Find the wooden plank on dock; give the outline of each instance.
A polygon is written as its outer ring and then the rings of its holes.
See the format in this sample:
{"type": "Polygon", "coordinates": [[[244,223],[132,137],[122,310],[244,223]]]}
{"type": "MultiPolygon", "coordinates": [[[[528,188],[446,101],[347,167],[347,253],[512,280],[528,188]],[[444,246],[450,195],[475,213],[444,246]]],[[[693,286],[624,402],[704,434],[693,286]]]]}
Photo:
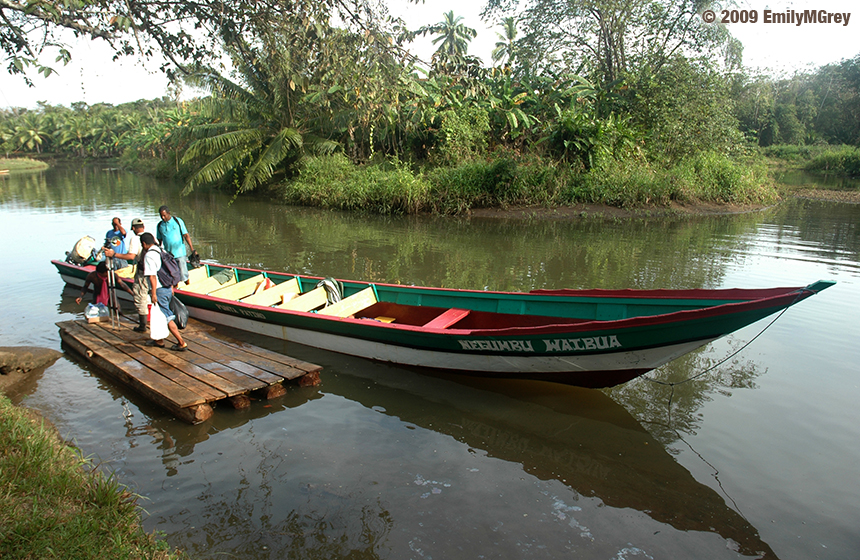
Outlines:
{"type": "Polygon", "coordinates": [[[237,409],[250,405],[249,395],[253,392],[256,398],[272,398],[284,394],[283,380],[296,380],[302,387],[318,384],[320,367],[247,344],[214,337],[209,326],[192,320],[182,336],[189,346],[185,352],[177,352],[163,348],[146,346],[149,336],[132,331],[131,323],[123,322],[117,327],[108,323],[88,324],[84,321],[69,321],[57,323],[64,342],[114,378],[132,388],[191,424],[207,420],[213,413],[210,403],[227,398],[237,409]]]}
{"type": "MultiPolygon", "coordinates": [[[[246,363],[275,375],[282,379],[293,380],[310,372],[292,365],[278,361],[285,356],[271,352],[267,358],[230,342],[215,338],[207,333],[207,335],[198,337],[196,342],[204,347],[223,353],[232,355],[246,363]]],[[[319,366],[302,362],[313,367],[312,371],[319,371],[319,366]]],[[[269,353],[265,349],[253,347],[262,354],[269,353]]],[[[291,358],[294,363],[299,361],[291,358]]]]}
{"type": "Polygon", "coordinates": [[[120,379],[140,390],[158,395],[158,402],[168,401],[172,406],[182,408],[207,402],[204,398],[168,379],[87,331],[82,323],[70,322],[61,326],[64,333],[72,336],[62,338],[81,353],[106,371],[117,374],[120,379]],[[108,367],[102,362],[107,362],[108,367]]]}
{"type": "Polygon", "coordinates": [[[209,331],[200,337],[201,344],[205,344],[207,341],[212,340],[238,350],[242,350],[248,354],[273,362],[282,364],[306,373],[311,373],[320,371],[322,367],[301,360],[260,347],[236,340],[226,340],[219,338],[215,338],[209,331]]]}
{"type": "Polygon", "coordinates": [[[200,342],[200,338],[195,338],[195,340],[188,342],[190,349],[199,351],[211,359],[225,366],[233,369],[266,385],[283,382],[284,376],[277,375],[241,360],[245,357],[235,352],[225,348],[217,348],[214,344],[204,345],[200,342]]]}
{"type": "Polygon", "coordinates": [[[197,366],[182,358],[178,353],[162,348],[144,346],[148,338],[129,329],[117,329],[110,331],[98,329],[102,331],[101,336],[107,341],[117,344],[127,343],[134,346],[137,351],[134,355],[139,357],[140,361],[149,365],[161,373],[166,375],[174,369],[184,374],[195,381],[194,385],[199,393],[207,395],[207,400],[214,400],[243,393],[247,389],[197,366]],[[163,362],[160,366],[157,362],[163,362]]]}

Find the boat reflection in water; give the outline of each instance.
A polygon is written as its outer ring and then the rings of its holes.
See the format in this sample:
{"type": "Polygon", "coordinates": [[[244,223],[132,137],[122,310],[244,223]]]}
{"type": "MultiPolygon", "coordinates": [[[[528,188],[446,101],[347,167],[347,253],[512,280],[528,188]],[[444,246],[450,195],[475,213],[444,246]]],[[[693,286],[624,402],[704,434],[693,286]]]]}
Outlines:
{"type": "Polygon", "coordinates": [[[420,395],[409,390],[408,382],[396,383],[396,389],[375,385],[372,390],[362,395],[361,390],[367,383],[356,383],[347,396],[368,406],[384,407],[385,413],[421,427],[449,435],[473,448],[485,451],[489,456],[520,464],[526,472],[543,480],[557,479],[583,496],[599,498],[606,506],[635,509],[680,531],[714,532],[738,544],[735,549],[741,554],[764,558],[777,558],[769,545],[762,541],[758,532],[715,491],[699,482],[668,453],[664,445],[651,436],[627,410],[600,391],[527,380],[487,380],[466,376],[442,374],[436,377],[485,392],[488,398],[473,400],[474,391],[452,392],[448,383],[431,392],[425,384],[420,395]],[[451,409],[450,422],[441,422],[435,411],[441,406],[451,409]]]}

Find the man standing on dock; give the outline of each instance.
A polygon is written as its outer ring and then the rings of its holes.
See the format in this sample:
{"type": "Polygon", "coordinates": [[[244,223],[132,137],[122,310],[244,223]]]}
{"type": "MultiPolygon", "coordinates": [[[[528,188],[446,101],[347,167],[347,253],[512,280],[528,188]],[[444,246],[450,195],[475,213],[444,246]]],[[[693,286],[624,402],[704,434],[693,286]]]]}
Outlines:
{"type": "Polygon", "coordinates": [[[184,222],[176,216],[172,216],[166,205],[159,208],[159,212],[161,219],[156,228],[156,239],[161,243],[163,248],[170,252],[176,259],[179,263],[180,272],[182,281],[188,284],[188,255],[194,253],[194,249],[188,232],[184,222]],[[188,247],[186,251],[186,242],[188,247]]]}
{"type": "Polygon", "coordinates": [[[104,254],[108,257],[132,261],[137,265],[134,276],[133,292],[134,304],[139,316],[139,325],[133,328],[136,332],[145,332],[147,328],[148,302],[148,282],[144,274],[144,266],[140,257],[143,251],[140,238],[144,231],[145,227],[142,219],[136,218],[131,222],[132,234],[128,236],[128,253],[117,253],[111,249],[106,249],[104,254]]]}
{"type": "MultiPolygon", "coordinates": [[[[169,348],[175,351],[185,351],[187,347],[174,320],[174,316],[170,309],[170,302],[173,295],[172,286],[162,286],[158,278],[158,272],[161,268],[162,264],[161,248],[157,245],[155,238],[149,232],[141,234],[140,239],[144,252],[144,273],[149,283],[152,304],[157,305],[167,320],[169,332],[174,335],[178,342],[169,348]]],[[[151,341],[152,345],[163,348],[165,344],[163,339],[151,341]]]]}

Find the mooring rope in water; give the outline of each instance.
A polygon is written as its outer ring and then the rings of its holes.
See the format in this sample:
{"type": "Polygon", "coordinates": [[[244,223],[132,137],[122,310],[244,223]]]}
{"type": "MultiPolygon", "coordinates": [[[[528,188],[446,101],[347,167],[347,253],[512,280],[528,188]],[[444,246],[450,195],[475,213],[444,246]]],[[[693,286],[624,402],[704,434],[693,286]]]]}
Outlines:
{"type": "Polygon", "coordinates": [[[787,306],[769,323],[757,334],[751,339],[739,348],[720,361],[710,367],[699,373],[681,381],[673,382],[669,382],[657,380],[645,375],[641,376],[646,380],[656,384],[673,387],[669,402],[670,406],[674,390],[674,386],[683,384],[701,377],[725,363],[744,350],[758,338],[767,330],[790,308],[798,302],[800,297],[806,292],[817,293],[805,287],[798,290],[797,297],[787,306]]]}

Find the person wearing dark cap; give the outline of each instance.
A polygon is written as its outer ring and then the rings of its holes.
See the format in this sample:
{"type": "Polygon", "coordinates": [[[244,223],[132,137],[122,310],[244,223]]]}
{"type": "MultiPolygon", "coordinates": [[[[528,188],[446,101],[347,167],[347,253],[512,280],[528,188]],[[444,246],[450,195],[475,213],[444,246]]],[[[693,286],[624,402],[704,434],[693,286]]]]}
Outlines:
{"type": "MultiPolygon", "coordinates": [[[[149,284],[152,305],[157,305],[167,320],[168,331],[177,339],[177,343],[169,348],[175,351],[185,351],[187,347],[174,320],[174,316],[170,309],[170,301],[173,296],[172,286],[162,286],[158,278],[158,272],[161,267],[162,260],[161,255],[162,248],[157,245],[155,239],[151,233],[145,232],[140,237],[144,252],[143,264],[144,272],[149,284]]],[[[163,339],[151,341],[152,345],[163,348],[165,344],[163,339]]]]}
{"type": "Polygon", "coordinates": [[[134,218],[131,223],[132,233],[128,238],[128,253],[117,253],[109,248],[104,251],[106,256],[133,262],[136,266],[134,277],[133,293],[135,306],[138,313],[139,324],[133,330],[144,333],[147,329],[148,303],[148,295],[149,291],[146,279],[143,273],[143,265],[141,257],[143,250],[140,237],[144,232],[144,224],[141,218],[134,218]]]}

